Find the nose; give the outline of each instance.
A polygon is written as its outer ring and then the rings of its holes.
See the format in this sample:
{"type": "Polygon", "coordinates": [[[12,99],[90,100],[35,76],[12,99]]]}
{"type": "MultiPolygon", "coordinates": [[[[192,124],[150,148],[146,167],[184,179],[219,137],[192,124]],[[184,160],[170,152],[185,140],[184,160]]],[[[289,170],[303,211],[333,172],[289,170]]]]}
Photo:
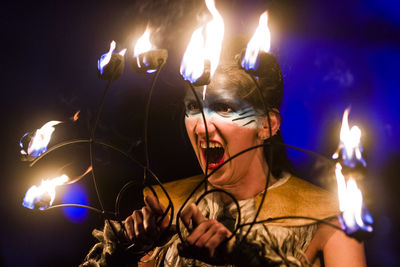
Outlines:
{"type": "Polygon", "coordinates": [[[209,138],[211,138],[214,134],[216,131],[216,127],[213,120],[212,116],[208,116],[206,112],[205,115],[206,125],[203,118],[203,116],[199,116],[199,117],[197,120],[195,127],[195,131],[196,135],[198,135],[199,138],[206,138],[207,132],[208,131],[209,138]]]}

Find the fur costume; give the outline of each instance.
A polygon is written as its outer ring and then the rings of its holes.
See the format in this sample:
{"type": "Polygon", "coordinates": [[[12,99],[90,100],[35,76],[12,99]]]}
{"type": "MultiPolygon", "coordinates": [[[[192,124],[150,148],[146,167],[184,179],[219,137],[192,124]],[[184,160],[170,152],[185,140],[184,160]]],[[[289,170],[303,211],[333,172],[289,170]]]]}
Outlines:
{"type": "MultiPolygon", "coordinates": [[[[266,266],[298,266],[307,265],[304,254],[317,229],[318,225],[315,221],[303,219],[283,219],[266,223],[254,224],[245,242],[239,247],[228,258],[221,260],[228,266],[266,266]]],[[[321,220],[330,218],[338,214],[337,200],[328,192],[305,181],[287,174],[269,187],[257,221],[278,217],[293,216],[300,216],[311,217],[321,220]]],[[[238,223],[236,205],[232,203],[227,205],[223,203],[218,193],[212,193],[205,196],[198,205],[203,214],[210,219],[216,219],[223,223],[231,232],[238,223]]],[[[154,250],[151,259],[155,258],[158,266],[162,263],[166,266],[213,266],[198,260],[183,257],[178,254],[178,245],[180,241],[177,235],[174,235],[167,244],[154,250]]],[[[168,183],[164,185],[171,198],[174,205],[175,211],[173,224],[176,225],[176,213],[186,199],[188,195],[203,178],[203,174],[185,179],[168,183]]],[[[93,233],[101,243],[96,244],[87,257],[83,266],[107,266],[104,260],[100,262],[101,258],[105,259],[107,254],[113,254],[116,248],[112,244],[112,238],[104,238],[111,233],[106,231],[106,225],[103,237],[96,229],[93,233]],[[96,253],[103,256],[93,260],[100,265],[91,265],[87,264],[93,259],[93,251],[103,248],[102,253],[96,253]]],[[[261,200],[263,192],[252,198],[239,201],[241,213],[241,220],[240,224],[252,222],[261,200]]],[[[167,208],[168,200],[159,186],[155,186],[154,188],[161,203],[167,208]]],[[[193,202],[203,193],[203,186],[192,196],[193,202]]],[[[184,237],[189,234],[181,222],[181,232],[184,237]]],[[[244,227],[236,236],[244,235],[248,228],[244,227]]],[[[144,192],[145,196],[153,193],[147,188],[144,192]]],[[[136,259],[132,259],[133,265],[136,259]]]]}

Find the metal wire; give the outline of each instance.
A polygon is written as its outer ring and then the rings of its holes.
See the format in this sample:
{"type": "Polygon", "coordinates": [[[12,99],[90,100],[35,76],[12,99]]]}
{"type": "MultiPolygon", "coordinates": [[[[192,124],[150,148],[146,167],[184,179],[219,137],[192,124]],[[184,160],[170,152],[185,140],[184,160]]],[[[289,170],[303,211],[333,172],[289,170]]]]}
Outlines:
{"type": "MultiPolygon", "coordinates": [[[[259,221],[257,220],[265,200],[271,175],[271,167],[273,163],[272,150],[273,145],[282,146],[300,151],[325,159],[333,165],[334,161],[315,152],[282,143],[272,143],[270,141],[260,145],[254,146],[246,149],[234,155],[225,161],[215,169],[208,173],[208,153],[206,153],[206,161],[205,176],[203,180],[197,184],[193,191],[188,195],[183,204],[179,209],[176,216],[176,230],[178,235],[182,242],[184,242],[180,228],[180,218],[182,210],[200,187],[204,184],[205,190],[196,201],[197,205],[206,195],[216,192],[221,192],[227,194],[233,201],[237,207],[238,213],[238,224],[232,235],[229,239],[235,235],[237,231],[245,226],[250,226],[240,242],[243,242],[246,238],[255,224],[266,223],[278,220],[287,219],[304,219],[326,224],[338,230],[342,230],[340,227],[325,220],[310,217],[300,216],[287,216],[271,218],[259,221]],[[226,191],[221,189],[215,189],[207,190],[207,184],[208,178],[223,166],[235,158],[251,150],[267,146],[269,150],[268,173],[266,179],[265,189],[259,206],[258,206],[253,222],[241,224],[241,213],[238,201],[233,195],[226,191]]],[[[121,199],[129,187],[135,185],[134,181],[130,181],[122,187],[117,196],[115,204],[115,212],[105,211],[101,198],[95,174],[95,170],[94,148],[95,144],[102,145],[111,149],[119,152],[137,164],[144,169],[144,173],[143,186],[148,186],[155,196],[158,197],[152,186],[148,184],[148,173],[153,178],[160,187],[170,203],[157,223],[160,223],[170,211],[171,216],[166,230],[170,229],[173,220],[174,210],[173,203],[166,189],[156,175],[151,171],[150,166],[148,143],[148,130],[149,114],[152,96],[155,85],[162,67],[165,62],[162,62],[153,78],[148,94],[145,113],[144,126],[145,160],[146,162],[144,166],[129,154],[130,148],[127,152],[111,144],[95,140],[96,132],[103,108],[107,93],[111,86],[112,80],[108,81],[105,88],[97,109],[94,124],[90,135],[90,139],[79,139],[67,141],[54,146],[34,160],[30,165],[30,167],[34,166],[38,161],[53,151],[69,145],[81,143],[89,143],[90,153],[90,160],[92,168],[92,178],[97,198],[99,202],[101,209],[79,204],[67,204],[55,205],[41,211],[45,211],[65,207],[75,207],[86,208],[102,215],[103,218],[108,221],[116,237],[119,236],[113,225],[109,220],[115,218],[121,223],[119,219],[119,207],[121,199]]],[[[209,148],[209,134],[203,106],[197,94],[193,85],[189,81],[189,86],[199,106],[205,128],[206,134],[207,152],[209,148]]],[[[271,120],[268,109],[263,99],[261,89],[257,81],[253,75],[250,75],[253,80],[260,95],[264,111],[268,121],[269,135],[272,138],[271,120]]]]}
{"type": "Polygon", "coordinates": [[[77,207],[82,208],[93,211],[99,214],[103,217],[111,218],[111,219],[116,217],[115,213],[113,212],[102,210],[86,205],[78,204],[61,204],[57,205],[54,205],[39,211],[47,211],[55,209],[63,208],[68,207],[77,207]]]}

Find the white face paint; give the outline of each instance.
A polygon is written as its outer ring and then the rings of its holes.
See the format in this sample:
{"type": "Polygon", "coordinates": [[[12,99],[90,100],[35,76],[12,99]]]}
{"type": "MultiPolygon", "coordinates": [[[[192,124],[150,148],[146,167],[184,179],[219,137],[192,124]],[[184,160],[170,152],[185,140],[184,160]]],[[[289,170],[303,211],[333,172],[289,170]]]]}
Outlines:
{"type": "MultiPolygon", "coordinates": [[[[250,128],[258,128],[259,124],[255,109],[246,101],[237,97],[225,93],[224,95],[218,95],[208,94],[205,100],[202,102],[204,114],[207,120],[211,119],[216,120],[226,123],[231,123],[240,126],[250,128]]],[[[185,98],[186,116],[185,120],[203,120],[200,108],[194,96],[188,96],[185,98]]]]}

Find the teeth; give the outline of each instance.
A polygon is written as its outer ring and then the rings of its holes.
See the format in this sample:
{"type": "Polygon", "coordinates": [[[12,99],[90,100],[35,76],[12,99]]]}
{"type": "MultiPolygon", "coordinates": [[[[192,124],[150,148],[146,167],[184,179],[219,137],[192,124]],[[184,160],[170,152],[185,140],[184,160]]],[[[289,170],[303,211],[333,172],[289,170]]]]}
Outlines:
{"type": "MultiPolygon", "coordinates": [[[[223,147],[222,146],[220,143],[211,141],[209,143],[209,148],[223,147]]],[[[202,142],[201,141],[200,146],[202,149],[206,149],[207,148],[207,144],[206,142],[202,142]]]]}

